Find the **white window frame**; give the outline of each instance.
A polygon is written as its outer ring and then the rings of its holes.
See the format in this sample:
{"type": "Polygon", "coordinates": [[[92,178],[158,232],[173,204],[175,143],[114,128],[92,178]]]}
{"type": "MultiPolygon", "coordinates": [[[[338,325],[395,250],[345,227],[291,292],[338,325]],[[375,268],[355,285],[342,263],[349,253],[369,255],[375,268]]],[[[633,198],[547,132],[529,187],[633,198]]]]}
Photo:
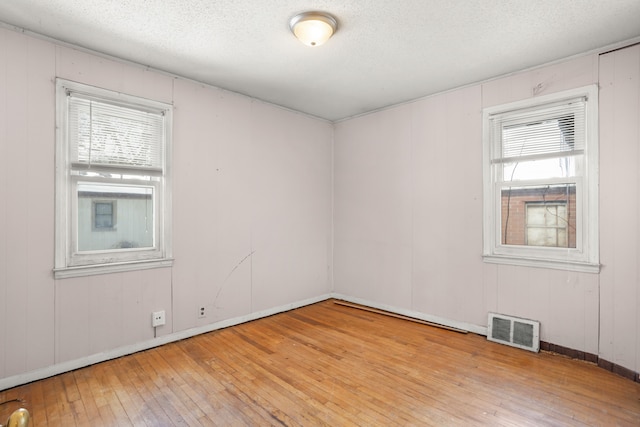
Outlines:
{"type": "Polygon", "coordinates": [[[62,79],[56,79],[56,169],[55,258],[54,275],[55,279],[172,266],[171,239],[171,177],[170,172],[172,121],[172,108],[170,104],[133,96],[62,79]],[[145,170],[114,168],[114,173],[121,175],[123,179],[116,183],[112,180],[88,176],[77,176],[78,168],[71,163],[69,125],[69,96],[70,92],[76,96],[141,110],[163,114],[162,168],[149,180],[136,179],[132,180],[124,179],[124,174],[143,175],[145,170]],[[152,247],[131,249],[115,249],[96,251],[77,251],[78,243],[78,192],[77,188],[79,183],[94,183],[98,185],[116,185],[153,188],[154,195],[153,242],[152,247]]]}
{"type": "MultiPolygon", "coordinates": [[[[483,258],[485,262],[557,269],[595,273],[599,272],[598,201],[598,89],[596,84],[588,86],[483,109],[483,171],[484,189],[483,258]],[[584,131],[585,137],[583,169],[579,175],[568,180],[576,184],[576,248],[541,247],[522,245],[506,245],[501,243],[501,186],[502,182],[497,169],[501,166],[494,161],[501,156],[501,135],[494,135],[492,119],[498,115],[508,116],[513,113],[514,117],[524,110],[545,109],[554,104],[567,103],[576,98],[586,98],[584,131]]],[[[545,184],[557,184],[559,180],[550,178],[540,183],[545,184]]]]}

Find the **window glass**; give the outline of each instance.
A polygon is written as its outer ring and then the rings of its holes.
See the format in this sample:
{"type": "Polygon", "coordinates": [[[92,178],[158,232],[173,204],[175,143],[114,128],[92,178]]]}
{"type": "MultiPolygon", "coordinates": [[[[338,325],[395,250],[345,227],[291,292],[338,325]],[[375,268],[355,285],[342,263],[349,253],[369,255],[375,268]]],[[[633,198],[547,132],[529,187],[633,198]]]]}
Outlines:
{"type": "Polygon", "coordinates": [[[509,187],[503,188],[501,194],[501,245],[508,245],[547,246],[576,248],[576,184],[564,184],[562,185],[532,186],[509,187]],[[552,235],[552,230],[542,231],[546,227],[562,228],[564,237],[562,241],[555,240],[556,244],[551,244],[549,240],[542,239],[541,235],[552,235]]]}
{"type": "Polygon", "coordinates": [[[115,201],[97,201],[92,198],[93,214],[93,230],[114,230],[115,225],[115,221],[114,217],[115,209],[114,207],[115,201]]]}
{"type": "Polygon", "coordinates": [[[135,186],[119,186],[80,182],[77,187],[78,209],[78,252],[143,248],[154,248],[153,200],[153,187],[135,186]],[[93,228],[91,222],[93,217],[93,228]]]}
{"type": "Polygon", "coordinates": [[[572,156],[570,157],[560,157],[548,159],[543,159],[504,163],[502,169],[503,181],[516,181],[533,180],[568,177],[576,177],[576,164],[583,159],[579,156],[572,156]]]}

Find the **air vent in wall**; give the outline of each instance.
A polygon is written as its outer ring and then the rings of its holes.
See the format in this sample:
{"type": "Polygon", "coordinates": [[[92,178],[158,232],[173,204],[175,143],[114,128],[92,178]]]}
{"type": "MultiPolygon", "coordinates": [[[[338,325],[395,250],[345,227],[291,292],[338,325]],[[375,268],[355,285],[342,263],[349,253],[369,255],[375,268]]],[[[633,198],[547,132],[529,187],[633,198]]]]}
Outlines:
{"type": "Polygon", "coordinates": [[[493,313],[489,313],[488,318],[488,330],[487,339],[496,342],[535,352],[539,352],[540,342],[539,337],[540,323],[537,321],[519,318],[511,316],[493,313]]]}

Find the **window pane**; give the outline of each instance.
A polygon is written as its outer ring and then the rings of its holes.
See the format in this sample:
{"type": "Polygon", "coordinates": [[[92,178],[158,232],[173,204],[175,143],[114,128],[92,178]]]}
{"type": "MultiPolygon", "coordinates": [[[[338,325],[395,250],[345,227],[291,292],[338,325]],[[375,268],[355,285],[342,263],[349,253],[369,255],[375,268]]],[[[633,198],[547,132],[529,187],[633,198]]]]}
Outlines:
{"type": "Polygon", "coordinates": [[[78,215],[77,219],[78,233],[78,251],[98,251],[154,247],[154,187],[121,185],[79,182],[77,188],[78,215]]]}
{"type": "Polygon", "coordinates": [[[85,179],[99,178],[103,179],[137,181],[156,182],[160,182],[161,178],[158,176],[144,174],[148,171],[140,171],[140,173],[134,175],[130,174],[125,174],[103,170],[98,167],[91,170],[85,170],[71,169],[70,172],[71,176],[83,177],[85,179]]]}
{"type": "MultiPolygon", "coordinates": [[[[567,228],[563,228],[565,229],[558,229],[557,232],[557,246],[560,247],[569,247],[568,245],[568,241],[567,236],[568,238],[567,228]]],[[[574,241],[574,246],[572,247],[575,247],[575,243],[574,241]]]]}
{"type": "Polygon", "coordinates": [[[576,171],[577,162],[582,161],[582,155],[556,158],[544,159],[506,163],[502,165],[503,181],[512,181],[535,180],[551,178],[555,178],[572,177],[577,176],[576,171]]]}
{"type": "Polygon", "coordinates": [[[546,221],[544,208],[538,209],[540,208],[529,207],[527,211],[527,225],[532,226],[538,225],[539,226],[544,226],[546,221]]]}
{"type": "Polygon", "coordinates": [[[550,247],[576,247],[576,184],[563,184],[562,185],[503,187],[501,193],[501,245],[518,245],[550,247]]]}
{"type": "Polygon", "coordinates": [[[115,211],[114,206],[117,202],[115,200],[107,201],[97,201],[92,199],[93,209],[93,214],[94,218],[93,225],[94,230],[113,230],[115,225],[115,211]]]}
{"type": "Polygon", "coordinates": [[[95,205],[95,209],[96,215],[112,215],[113,211],[113,203],[109,202],[96,202],[95,205]]]}

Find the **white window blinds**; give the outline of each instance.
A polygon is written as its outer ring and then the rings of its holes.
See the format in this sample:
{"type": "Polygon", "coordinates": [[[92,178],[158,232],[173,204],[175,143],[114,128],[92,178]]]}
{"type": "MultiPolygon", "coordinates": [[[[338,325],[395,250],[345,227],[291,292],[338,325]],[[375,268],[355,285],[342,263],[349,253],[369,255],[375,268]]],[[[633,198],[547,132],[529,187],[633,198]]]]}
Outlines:
{"type": "Polygon", "coordinates": [[[68,97],[69,107],[69,138],[71,162],[75,167],[103,166],[142,169],[153,171],[162,171],[163,160],[164,116],[161,111],[142,110],[130,108],[93,99],[70,93],[68,97]]]}
{"type": "Polygon", "coordinates": [[[541,110],[525,111],[506,114],[499,114],[489,117],[491,130],[499,138],[494,139],[501,145],[495,149],[493,162],[499,163],[583,154],[585,145],[585,98],[580,98],[541,110]]]}

